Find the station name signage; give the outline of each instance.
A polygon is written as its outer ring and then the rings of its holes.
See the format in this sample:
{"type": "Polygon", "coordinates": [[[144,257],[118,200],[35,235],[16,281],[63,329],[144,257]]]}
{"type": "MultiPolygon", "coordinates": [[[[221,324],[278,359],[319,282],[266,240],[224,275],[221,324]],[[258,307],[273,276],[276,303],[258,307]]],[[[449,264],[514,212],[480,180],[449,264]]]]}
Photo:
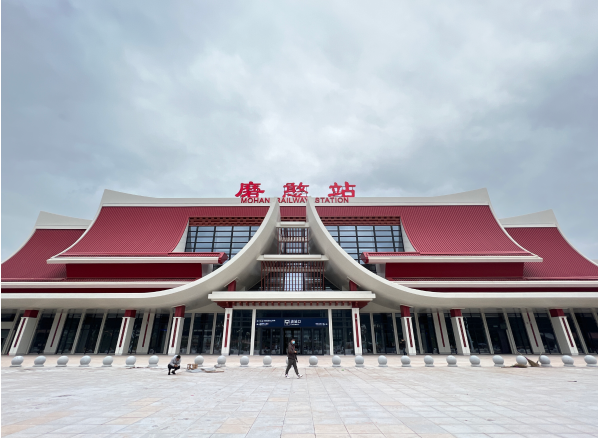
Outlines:
{"type": "Polygon", "coordinates": [[[328,318],[260,318],[256,319],[256,320],[256,326],[259,327],[284,328],[285,327],[328,327],[328,318]]]}
{"type": "MultiPolygon", "coordinates": [[[[271,203],[273,198],[280,203],[295,204],[307,203],[307,198],[309,185],[306,185],[301,182],[299,184],[293,183],[288,183],[283,186],[283,196],[278,198],[264,197],[259,196],[266,191],[261,189],[261,183],[255,183],[249,180],[249,183],[241,183],[239,191],[235,196],[241,198],[241,203],[271,203]]],[[[349,203],[349,199],[355,197],[355,185],[345,182],[344,187],[336,182],[328,188],[332,191],[325,197],[315,197],[315,203],[349,203]]]]}

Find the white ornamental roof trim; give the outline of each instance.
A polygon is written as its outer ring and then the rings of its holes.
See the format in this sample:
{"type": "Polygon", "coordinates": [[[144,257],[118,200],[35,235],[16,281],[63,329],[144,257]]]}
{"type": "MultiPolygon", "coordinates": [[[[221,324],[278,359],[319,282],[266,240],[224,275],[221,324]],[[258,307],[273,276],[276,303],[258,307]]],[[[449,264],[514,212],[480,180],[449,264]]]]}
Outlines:
{"type": "Polygon", "coordinates": [[[501,225],[505,228],[539,227],[559,227],[558,222],[553,210],[549,209],[544,211],[529,214],[501,219],[500,220],[501,225]]]}

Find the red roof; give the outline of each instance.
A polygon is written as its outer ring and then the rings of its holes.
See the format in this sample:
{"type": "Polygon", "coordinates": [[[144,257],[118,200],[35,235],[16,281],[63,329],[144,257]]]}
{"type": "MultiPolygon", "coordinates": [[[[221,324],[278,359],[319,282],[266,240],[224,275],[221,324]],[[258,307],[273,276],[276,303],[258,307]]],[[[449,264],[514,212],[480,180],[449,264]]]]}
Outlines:
{"type": "Polygon", "coordinates": [[[557,227],[526,227],[522,228],[507,228],[507,232],[520,244],[525,248],[543,258],[543,263],[524,263],[524,277],[531,279],[598,279],[598,267],[580,254],[567,242],[557,227]]]}
{"type": "Polygon", "coordinates": [[[301,219],[303,222],[306,218],[306,206],[280,206],[280,212],[281,218],[292,218],[301,219]]]}
{"type": "Polygon", "coordinates": [[[153,255],[165,256],[172,252],[179,242],[186,228],[190,217],[212,217],[216,218],[229,217],[233,218],[248,217],[265,217],[269,207],[241,207],[103,207],[97,218],[83,238],[72,248],[62,255],[67,256],[89,256],[101,254],[105,255],[124,256],[153,255]]]}
{"type": "Polygon", "coordinates": [[[2,281],[9,281],[16,279],[23,281],[26,280],[49,280],[62,278],[66,277],[66,269],[65,265],[57,265],[47,264],[46,260],[66,249],[71,245],[82,235],[85,230],[79,229],[66,229],[62,230],[54,229],[37,229],[24,246],[13,256],[2,264],[2,281]]]}
{"type": "Polygon", "coordinates": [[[450,206],[328,206],[316,207],[319,214],[322,218],[344,217],[367,218],[395,217],[402,224],[407,235],[416,252],[423,255],[531,255],[528,251],[523,250],[513,242],[503,230],[492,213],[490,207],[485,205],[468,206],[464,205],[450,206]]]}

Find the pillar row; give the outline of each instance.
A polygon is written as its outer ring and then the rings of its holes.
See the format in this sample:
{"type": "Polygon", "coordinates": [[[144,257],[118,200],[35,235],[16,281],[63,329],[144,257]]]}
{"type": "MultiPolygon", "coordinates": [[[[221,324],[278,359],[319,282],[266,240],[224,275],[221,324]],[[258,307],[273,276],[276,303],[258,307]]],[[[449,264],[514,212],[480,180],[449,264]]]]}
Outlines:
{"type": "Polygon", "coordinates": [[[549,309],[550,317],[557,340],[562,353],[570,355],[579,355],[578,349],[573,338],[572,333],[565,315],[563,309],[549,309]]]}
{"type": "Polygon", "coordinates": [[[68,313],[68,309],[58,309],[55,315],[50,331],[50,333],[43,352],[46,355],[51,355],[56,354],[57,349],[61,336],[66,320],[68,313]]]}
{"type": "Polygon", "coordinates": [[[450,309],[451,321],[458,355],[470,355],[470,347],[467,336],[465,325],[463,318],[461,309],[450,309]]]}
{"type": "Polygon", "coordinates": [[[115,350],[115,355],[120,355],[127,354],[129,350],[131,340],[136,316],[136,310],[126,310],[123,318],[122,319],[121,326],[118,337],[117,344],[115,350]]]}
{"type": "Polygon", "coordinates": [[[175,307],[175,311],[171,326],[172,328],[170,333],[171,333],[168,345],[168,354],[171,355],[177,354],[180,352],[184,322],[185,310],[185,305],[175,307]]]}
{"type": "Polygon", "coordinates": [[[401,322],[403,334],[405,338],[405,349],[407,355],[417,355],[416,351],[415,336],[414,336],[412,319],[410,311],[410,307],[402,305],[400,306],[401,314],[401,322]]]}
{"type": "Polygon", "coordinates": [[[15,330],[15,334],[9,351],[9,355],[14,356],[28,353],[28,348],[31,342],[38,320],[39,310],[25,310],[25,311],[18,325],[15,330]]]}

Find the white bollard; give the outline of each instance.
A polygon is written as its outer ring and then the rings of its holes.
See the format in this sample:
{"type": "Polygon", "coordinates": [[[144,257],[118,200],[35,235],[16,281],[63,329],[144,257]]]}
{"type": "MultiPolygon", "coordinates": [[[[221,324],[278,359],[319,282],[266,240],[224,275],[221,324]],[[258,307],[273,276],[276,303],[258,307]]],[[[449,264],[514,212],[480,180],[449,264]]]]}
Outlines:
{"type": "Polygon", "coordinates": [[[102,368],[103,367],[112,367],[113,359],[113,357],[111,356],[106,356],[103,360],[102,368]]]}
{"type": "Polygon", "coordinates": [[[481,367],[481,361],[478,356],[472,355],[469,358],[470,363],[472,367],[481,367]]]}
{"type": "Polygon", "coordinates": [[[243,367],[248,367],[249,361],[249,360],[248,356],[244,356],[240,358],[240,366],[243,367]]]}
{"type": "Polygon", "coordinates": [[[194,363],[199,366],[197,367],[202,367],[203,365],[204,360],[203,356],[199,355],[194,359],[194,363]]]}
{"type": "Polygon", "coordinates": [[[542,355],[539,357],[539,361],[541,365],[541,367],[552,367],[550,358],[548,356],[542,355]]]}
{"type": "Polygon", "coordinates": [[[38,356],[34,361],[34,367],[44,367],[44,363],[46,362],[46,357],[44,356],[38,356]]]}
{"type": "Polygon", "coordinates": [[[157,367],[158,367],[159,357],[155,355],[152,355],[148,360],[148,367],[152,368],[157,367]]]}
{"type": "Polygon", "coordinates": [[[86,355],[87,356],[83,356],[80,360],[80,364],[79,367],[89,367],[89,365],[91,361],[91,357],[86,355]]]}
{"type": "Polygon", "coordinates": [[[590,355],[586,355],[584,358],[584,362],[585,361],[587,365],[585,366],[590,367],[597,367],[598,361],[594,356],[590,355]]]}
{"type": "Polygon", "coordinates": [[[340,367],[341,365],[341,358],[337,355],[336,355],[332,357],[333,368],[334,367],[340,367]]]}
{"type": "Polygon", "coordinates": [[[317,367],[318,365],[318,358],[315,356],[311,356],[309,359],[309,366],[312,367],[317,367]]]}
{"type": "Polygon", "coordinates": [[[500,355],[496,355],[494,356],[493,357],[494,367],[503,367],[504,365],[504,360],[500,355]]]}
{"type": "Polygon", "coordinates": [[[457,360],[454,356],[450,355],[446,358],[448,368],[449,367],[457,367],[457,360]]]}
{"type": "Polygon", "coordinates": [[[387,358],[384,356],[379,356],[378,359],[379,367],[387,367],[387,358]]]}
{"type": "Polygon", "coordinates": [[[360,355],[359,355],[355,357],[355,367],[364,367],[364,358],[360,355]]]}
{"type": "Polygon", "coordinates": [[[272,367],[272,358],[269,356],[265,356],[263,359],[263,367],[272,367]]]}
{"type": "Polygon", "coordinates": [[[434,358],[428,355],[424,357],[425,368],[426,367],[434,367],[434,358]]]}
{"type": "Polygon", "coordinates": [[[411,367],[411,359],[409,358],[410,357],[405,355],[401,357],[402,368],[403,367],[411,367]]]}
{"type": "Polygon", "coordinates": [[[125,363],[125,367],[130,368],[135,368],[136,358],[135,356],[128,356],[125,363]]]}
{"type": "Polygon", "coordinates": [[[574,360],[571,356],[565,355],[563,355],[561,359],[565,367],[574,367],[574,360]]]}
{"type": "Polygon", "coordinates": [[[24,357],[22,356],[16,356],[11,360],[11,364],[10,367],[21,367],[24,360],[24,357]]]}
{"type": "Polygon", "coordinates": [[[66,356],[62,356],[57,359],[57,367],[66,367],[69,360],[70,359],[66,356]]]}

